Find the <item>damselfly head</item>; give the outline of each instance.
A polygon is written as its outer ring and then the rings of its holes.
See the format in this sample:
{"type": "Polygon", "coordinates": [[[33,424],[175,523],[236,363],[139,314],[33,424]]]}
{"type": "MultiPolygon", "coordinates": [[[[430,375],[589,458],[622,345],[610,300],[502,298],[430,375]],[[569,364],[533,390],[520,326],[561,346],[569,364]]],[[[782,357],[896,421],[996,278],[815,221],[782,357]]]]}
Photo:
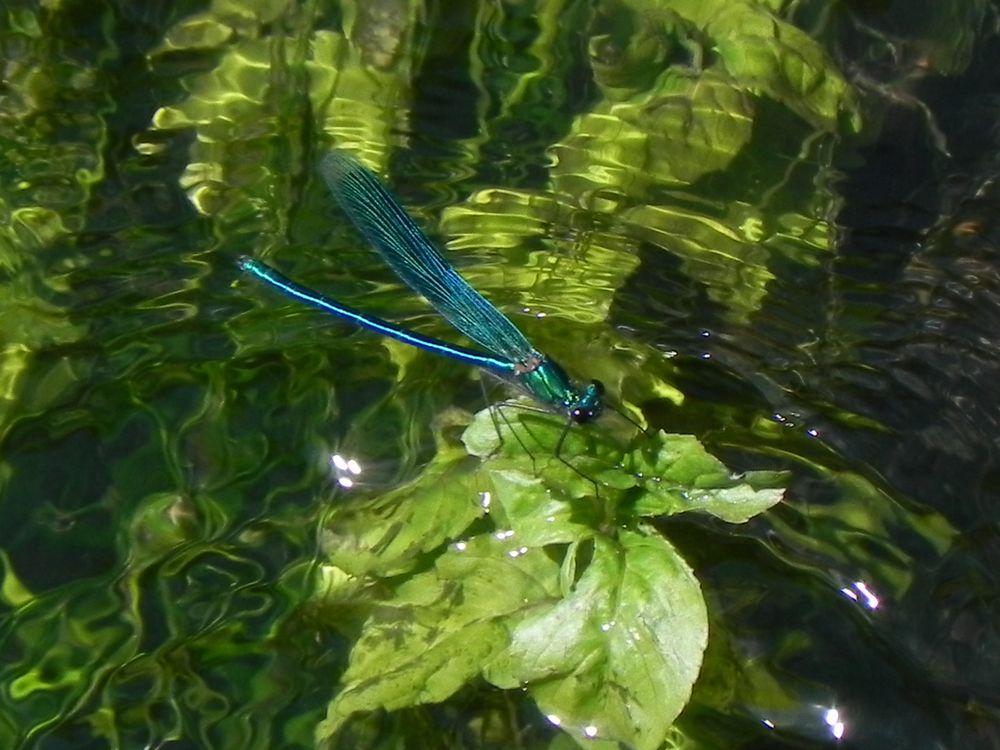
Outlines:
{"type": "Polygon", "coordinates": [[[605,390],[601,381],[593,380],[584,389],[579,399],[569,412],[569,416],[572,421],[579,424],[590,422],[599,417],[603,409],[603,402],[602,397],[605,390]]]}

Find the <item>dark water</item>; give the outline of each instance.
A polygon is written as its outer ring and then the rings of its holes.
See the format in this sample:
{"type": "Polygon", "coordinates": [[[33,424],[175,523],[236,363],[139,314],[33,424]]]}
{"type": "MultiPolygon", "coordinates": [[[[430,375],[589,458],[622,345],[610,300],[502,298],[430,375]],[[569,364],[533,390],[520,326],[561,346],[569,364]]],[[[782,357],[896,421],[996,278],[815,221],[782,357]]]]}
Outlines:
{"type": "MultiPolygon", "coordinates": [[[[953,18],[933,4],[855,3],[829,16],[818,2],[785,9],[824,44],[862,96],[870,126],[859,136],[830,137],[775,102],[758,102],[751,141],[731,164],[686,186],[627,183],[607,211],[556,203],[541,234],[520,235],[495,215],[538,221],[521,197],[586,191],[582,167],[548,184],[556,142],[564,165],[587,151],[565,135],[598,96],[582,53],[591,9],[583,4],[447,3],[428,8],[401,52],[380,36],[368,46],[370,69],[402,71],[393,121],[376,95],[323,104],[302,38],[319,50],[343,18],[335,4],[232,4],[212,15],[202,3],[64,3],[55,7],[15,2],[0,11],[4,80],[0,93],[0,273],[0,748],[308,748],[347,659],[351,640],[308,607],[319,559],[316,531],[325,509],[344,494],[328,461],[333,453],[363,458],[366,492],[379,492],[417,474],[434,450],[428,425],[447,407],[479,408],[479,385],[448,362],[398,350],[238,280],[234,260],[241,253],[260,255],[333,295],[444,338],[451,335],[340,223],[311,172],[316,153],[353,133],[385,146],[384,171],[422,223],[440,226],[473,282],[506,311],[546,312],[544,325],[525,314],[517,319],[576,372],[586,371],[594,338],[642,349],[651,369],[669,365],[684,404],[644,393],[640,407],[652,426],[695,434],[733,467],[792,469],[788,501],[742,526],[683,516],[662,523],[701,581],[709,605],[711,637],[701,678],[678,725],[677,747],[1000,748],[1000,536],[998,436],[1000,58],[995,3],[956,3],[953,18]],[[768,228],[760,244],[695,233],[706,224],[734,230],[755,220],[768,228]],[[690,224],[659,221],[650,208],[683,211],[690,224]],[[692,252],[677,237],[708,236],[707,253],[692,252]],[[482,206],[483,230],[455,207],[482,206]],[[747,251],[735,263],[720,257],[729,242],[747,251]],[[205,11],[213,24],[181,24],[205,11]]],[[[501,747],[469,732],[476,717],[503,713],[524,728],[524,747],[543,747],[553,735],[527,701],[474,685],[445,705],[380,717],[357,746],[475,747],[501,747]]],[[[400,2],[383,4],[392,19],[412,13],[400,2]]]]}

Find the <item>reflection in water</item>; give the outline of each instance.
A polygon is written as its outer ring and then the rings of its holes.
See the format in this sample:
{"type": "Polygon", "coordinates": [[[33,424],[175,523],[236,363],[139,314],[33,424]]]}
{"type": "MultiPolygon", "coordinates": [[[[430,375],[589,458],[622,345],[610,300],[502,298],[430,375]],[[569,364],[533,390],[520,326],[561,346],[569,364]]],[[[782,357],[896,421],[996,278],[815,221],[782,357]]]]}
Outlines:
{"type": "Polygon", "coordinates": [[[838,742],[846,738],[852,739],[843,715],[838,708],[813,704],[800,706],[795,710],[773,715],[769,718],[761,718],[760,723],[769,730],[790,731],[812,737],[821,742],[831,739],[838,742]]]}
{"type": "Polygon", "coordinates": [[[880,605],[880,599],[874,594],[873,594],[865,583],[861,581],[857,581],[852,584],[852,588],[845,587],[840,590],[843,595],[855,601],[861,602],[869,609],[877,609],[880,605]]]}
{"type": "Polygon", "coordinates": [[[341,488],[348,489],[355,487],[362,472],[361,464],[354,458],[345,458],[339,454],[332,454],[329,462],[336,476],[336,482],[341,488]]]}
{"type": "Polygon", "coordinates": [[[841,719],[840,712],[835,708],[830,708],[825,712],[823,717],[830,730],[831,736],[838,741],[844,737],[845,728],[845,724],[841,719]]]}
{"type": "MultiPolygon", "coordinates": [[[[629,89],[650,83],[608,5],[564,25],[522,3],[481,3],[418,23],[416,3],[361,4],[341,34],[337,7],[231,4],[232,12],[179,17],[171,4],[11,5],[0,20],[5,72],[0,124],[7,160],[0,168],[0,267],[4,271],[0,355],[0,747],[314,747],[313,728],[323,717],[371,592],[328,560],[345,540],[321,524],[327,508],[417,475],[435,450],[428,426],[452,404],[478,408],[479,388],[450,365],[400,351],[291,307],[260,306],[234,287],[233,256],[251,250],[280,255],[292,270],[434,333],[433,323],[330,218],[326,199],[310,185],[315,133],[363,142],[465,262],[474,284],[554,346],[590,363],[656,426],[696,434],[739,469],[794,468],[788,503],[742,527],[682,516],[662,522],[703,583],[714,626],[702,678],[679,725],[690,746],[873,747],[992,747],[1000,740],[994,694],[1000,662],[998,469],[1000,296],[995,36],[973,54],[976,3],[924,3],[879,29],[875,2],[862,18],[806,3],[785,4],[834,39],[882,122],[865,147],[841,151],[823,128],[752,92],[733,89],[704,30],[680,17],[643,18],[637,38],[673,69],[668,87],[641,101],[629,89]],[[330,612],[307,603],[318,588],[329,592],[330,612]],[[577,54],[596,58],[598,77],[587,79],[577,54]],[[679,141],[663,135],[678,123],[694,124],[679,141]]],[[[452,705],[359,721],[359,737],[429,728],[436,738],[462,736],[474,722],[540,747],[562,720],[504,692],[471,687],[452,705]]],[[[488,490],[470,492],[470,517],[499,513],[488,490]]],[[[533,551],[500,531],[519,563],[533,551]]],[[[600,736],[598,723],[577,725],[577,736],[600,736]]]]}

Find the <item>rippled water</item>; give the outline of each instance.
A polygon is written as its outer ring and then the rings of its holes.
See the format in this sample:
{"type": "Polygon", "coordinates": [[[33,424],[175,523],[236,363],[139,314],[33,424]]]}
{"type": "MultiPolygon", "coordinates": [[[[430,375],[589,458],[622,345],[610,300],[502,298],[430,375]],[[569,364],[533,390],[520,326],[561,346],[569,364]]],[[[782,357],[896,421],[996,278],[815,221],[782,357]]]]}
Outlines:
{"type": "MultiPolygon", "coordinates": [[[[453,336],[345,227],[312,174],[314,158],[334,139],[362,131],[394,187],[423,224],[435,228],[472,282],[575,372],[585,373],[597,346],[641,349],[649,370],[669,369],[684,404],[650,392],[633,396],[651,426],[695,434],[733,467],[792,469],[788,501],[742,526],[682,514],[662,524],[702,581],[712,630],[702,676],[677,727],[678,747],[829,747],[840,733],[849,747],[1000,747],[1000,543],[998,421],[1000,64],[995,3],[955,4],[982,18],[967,42],[968,66],[942,57],[896,14],[866,2],[827,26],[818,4],[796,3],[799,23],[823,37],[879,124],[860,137],[833,138],[774,102],[758,102],[750,144],[730,163],[688,185],[586,168],[591,141],[567,137],[596,93],[581,60],[585,35],[553,31],[587,21],[584,4],[456,3],[414,23],[404,2],[379,5],[418,30],[402,53],[380,36],[367,47],[369,70],[405,69],[406,86],[378,83],[370,97],[323,102],[313,86],[344,53],[328,35],[342,22],[336,5],[270,3],[249,15],[242,3],[214,4],[215,25],[183,24],[201,4],[13,4],[0,12],[5,78],[0,90],[2,323],[0,331],[0,746],[42,748],[309,748],[350,652],[350,637],[310,607],[324,511],[346,496],[329,456],[360,456],[365,478],[351,491],[380,492],[418,474],[434,451],[431,424],[447,407],[479,408],[480,385],[454,364],[407,351],[283,301],[238,277],[236,256],[258,254],[335,297],[444,338],[453,336]],[[899,59],[868,55],[876,37],[899,59]],[[296,45],[308,34],[314,59],[296,45]],[[232,36],[215,38],[224,16],[232,36]]],[[[523,747],[542,747],[555,731],[520,697],[473,685],[445,705],[377,717],[349,739],[357,747],[389,747],[395,737],[422,737],[434,747],[503,747],[469,726],[501,717],[522,729],[523,747]]]]}

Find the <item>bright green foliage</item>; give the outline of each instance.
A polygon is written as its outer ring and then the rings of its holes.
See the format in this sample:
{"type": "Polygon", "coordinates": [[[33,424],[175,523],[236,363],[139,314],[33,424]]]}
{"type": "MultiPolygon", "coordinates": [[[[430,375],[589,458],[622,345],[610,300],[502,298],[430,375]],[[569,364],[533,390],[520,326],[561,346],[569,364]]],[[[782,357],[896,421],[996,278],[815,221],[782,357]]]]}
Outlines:
{"type": "Polygon", "coordinates": [[[820,45],[755,2],[645,2],[634,0],[625,3],[627,9],[596,18],[589,51],[596,81],[607,98],[577,118],[567,138],[552,147],[557,160],[553,173],[555,189],[582,197],[591,192],[617,190],[628,196],[644,197],[652,185],[690,185],[706,175],[723,170],[750,141],[756,117],[754,99],[763,96],[780,102],[820,129],[835,131],[842,115],[854,131],[861,127],[854,91],[838,73],[820,45]]]}
{"type": "Polygon", "coordinates": [[[779,101],[818,126],[835,130],[840,116],[845,116],[852,130],[858,130],[861,124],[856,96],[850,86],[838,72],[820,44],[755,0],[623,0],[627,7],[652,22],[666,14],[669,19],[680,17],[698,29],[706,37],[706,44],[739,85],[779,101]]]}
{"type": "Polygon", "coordinates": [[[317,736],[332,741],[352,713],[442,701],[479,676],[502,688],[524,687],[550,721],[583,743],[610,741],[655,750],[686,702],[700,666],[707,637],[707,613],[696,578],[675,549],[643,518],[699,510],[729,521],[743,521],[780,501],[782,473],[756,472],[734,476],[690,435],[643,434],[626,446],[601,428],[572,428],[563,441],[562,453],[572,467],[550,453],[565,427],[559,418],[506,408],[499,436],[488,412],[480,412],[462,436],[467,450],[482,460],[475,466],[455,445],[442,451],[420,479],[375,503],[363,501],[336,509],[325,524],[330,565],[360,578],[374,598],[339,691],[317,736]],[[537,452],[529,455],[518,441],[528,441],[537,452]],[[373,531],[364,537],[365,513],[373,531]]]}
{"type": "Polygon", "coordinates": [[[667,542],[641,525],[636,531],[621,530],[613,539],[600,534],[588,545],[572,545],[565,564],[578,563],[577,580],[566,589],[560,599],[524,618],[514,629],[508,647],[487,665],[486,676],[492,683],[511,688],[524,685],[550,721],[574,736],[583,745],[596,738],[621,742],[640,749],[653,750],[662,744],[669,726],[688,700],[707,640],[707,616],[699,585],[690,569],[667,542]],[[580,556],[581,546],[592,546],[590,561],[584,567],[571,557],[580,556]]]}
{"type": "Polygon", "coordinates": [[[45,250],[83,228],[92,186],[104,176],[102,147],[105,136],[106,82],[92,65],[71,63],[63,58],[58,42],[47,37],[43,26],[44,12],[25,8],[0,9],[0,48],[3,59],[3,93],[0,97],[0,283],[4,288],[0,300],[0,407],[20,396],[24,373],[30,366],[33,353],[41,347],[79,340],[86,333],[51,300],[66,291],[65,281],[49,270],[40,256],[45,250]]]}
{"type": "Polygon", "coordinates": [[[425,470],[419,483],[406,485],[394,491],[334,510],[324,527],[321,539],[324,551],[332,564],[355,576],[373,575],[388,576],[410,569],[416,557],[457,537],[474,521],[483,515],[484,510],[477,498],[475,475],[471,473],[471,463],[462,461],[453,448],[450,455],[444,455],[425,470]]]}
{"type": "Polygon", "coordinates": [[[645,446],[631,455],[632,462],[628,464],[638,475],[657,478],[646,484],[647,491],[634,507],[637,515],[666,515],[694,510],[707,512],[731,523],[742,523],[780,501],[784,491],[776,488],[785,478],[780,473],[755,471],[734,475],[717,459],[707,452],[694,436],[686,435],[665,436],[659,445],[645,446]]]}
{"type": "MultiPolygon", "coordinates": [[[[567,76],[568,27],[587,30],[587,60],[600,96],[585,105],[547,149],[551,166],[544,190],[486,188],[443,216],[444,235],[466,234],[454,247],[474,249],[486,257],[499,250],[539,253],[538,262],[513,265],[533,272],[532,300],[552,300],[552,308],[584,310],[603,321],[612,296],[636,266],[635,239],[642,239],[682,258],[683,270],[738,320],[757,312],[765,299],[773,255],[827,251],[826,221],[834,196],[815,192],[818,142],[796,154],[764,145],[756,149],[762,174],[729,178],[740,203],[767,218],[760,195],[777,193],[798,203],[780,217],[798,225],[818,226],[820,231],[785,243],[780,234],[746,231],[740,212],[722,211],[704,199],[698,183],[731,169],[760,138],[760,102],[778,102],[801,119],[801,139],[860,128],[856,96],[818,42],[779,17],[773,8],[756,2],[608,2],[586,14],[573,4],[539,3],[533,18],[539,31],[529,51],[537,67],[525,73],[472,69],[485,96],[499,99],[497,119],[480,121],[482,133],[523,117],[518,111],[567,76]],[[559,289],[575,271],[571,264],[552,265],[552,258],[585,248],[594,298],[587,305],[571,304],[575,289],[559,289]],[[695,192],[696,205],[650,203],[650,192],[667,187],[695,192]],[[718,227],[721,232],[691,241],[690,224],[718,227]],[[692,222],[660,221],[660,213],[686,212],[692,222]],[[786,161],[802,160],[795,184],[789,182],[786,161]],[[494,235],[499,219],[523,221],[494,235]],[[649,225],[639,216],[647,209],[655,215],[649,225]]],[[[154,56],[212,47],[221,51],[217,66],[183,81],[189,96],[156,112],[150,137],[140,148],[156,151],[163,132],[189,127],[195,134],[183,183],[198,210],[241,234],[253,235],[261,250],[287,243],[287,206],[295,200],[298,178],[310,165],[295,140],[282,146],[279,134],[302,127],[323,134],[326,142],[361,153],[370,167],[385,172],[390,150],[408,130],[414,76],[424,52],[414,40],[420,4],[391,0],[375,3],[344,3],[341,31],[324,27],[318,6],[275,2],[259,8],[221,0],[172,27],[154,56]]],[[[476,20],[478,44],[497,46],[496,31],[518,20],[485,6],[476,20]]],[[[473,139],[463,145],[474,156],[481,144],[473,139]]]]}
{"type": "MultiPolygon", "coordinates": [[[[485,413],[428,459],[422,429],[464,383],[451,366],[393,344],[388,347],[233,281],[237,254],[282,254],[290,272],[348,302],[446,337],[391,280],[343,225],[313,173],[318,153],[347,145],[385,176],[466,276],[573,372],[600,378],[625,404],[679,405],[684,398],[671,381],[684,368],[627,333],[629,293],[650,258],[733,321],[752,326],[778,273],[824,274],[835,242],[830,220],[839,207],[832,154],[838,138],[877,128],[881,100],[913,104],[921,76],[961,71],[984,32],[988,1],[884,3],[887,23],[871,27],[854,11],[871,3],[769,0],[524,0],[431,3],[424,0],[209,0],[193,3],[11,1],[0,10],[3,87],[0,104],[0,402],[2,503],[0,747],[44,746],[309,748],[327,696],[333,699],[319,736],[334,740],[372,711],[443,701],[462,688],[513,702],[524,692],[562,729],[550,747],[666,744],[704,658],[706,607],[668,516],[693,510],[736,524],[780,501],[783,475],[731,471],[690,435],[634,434],[614,416],[568,433],[561,453],[579,472],[552,457],[564,426],[552,417],[509,411],[502,444],[485,413]],[[362,456],[423,470],[410,484],[380,495],[329,498],[328,451],[342,439],[362,456]],[[858,60],[889,61],[875,81],[852,69],[850,83],[823,43],[851,26],[860,32],[858,60]]],[[[854,472],[807,464],[783,427],[762,418],[742,444],[806,465],[830,491],[824,504],[785,503],[767,519],[777,558],[799,570],[803,557],[874,582],[897,601],[910,591],[923,559],[945,556],[960,537],[948,522],[854,472]]],[[[718,664],[743,705],[776,706],[813,699],[765,659],[737,664],[720,621],[718,664]]],[[[487,717],[510,712],[476,706],[455,723],[500,747],[487,717]]],[[[411,711],[401,710],[379,728],[381,746],[404,744],[411,711]]],[[[736,705],[701,687],[697,703],[725,713],[736,705]]],[[[533,728],[531,715],[512,720],[508,738],[533,728]]],[[[874,428],[859,416],[838,412],[842,425],[874,428]]],[[[800,638],[783,655],[816,647],[800,638]]],[[[660,320],[635,326],[655,336],[660,320]]]]}
{"type": "Polygon", "coordinates": [[[484,534],[448,547],[438,556],[433,569],[413,575],[395,590],[393,595],[376,606],[352,652],[350,664],[342,679],[343,685],[318,732],[320,740],[331,737],[352,712],[380,708],[391,709],[444,700],[481,672],[482,666],[507,643],[509,627],[533,607],[552,600],[557,596],[558,566],[539,548],[524,554],[514,554],[517,543],[493,534],[484,534]]]}
{"type": "Polygon", "coordinates": [[[441,227],[444,234],[452,239],[447,248],[457,257],[466,257],[462,253],[477,253],[477,263],[462,268],[462,272],[477,289],[499,288],[537,313],[569,317],[577,324],[603,328],[616,291],[640,263],[627,238],[605,226],[599,216],[580,210],[576,203],[558,192],[491,188],[475,192],[464,204],[448,207],[442,214],[441,227]],[[576,253],[578,262],[568,262],[561,252],[553,252],[553,243],[548,236],[554,226],[572,225],[577,222],[583,225],[560,244],[576,253]],[[581,263],[586,265],[586,301],[581,297],[581,263]],[[518,263],[498,263],[497,257],[517,257],[518,263]]]}
{"type": "MultiPolygon", "coordinates": [[[[344,33],[316,27],[317,3],[303,3],[301,8],[284,0],[277,0],[263,5],[216,0],[206,12],[186,18],[170,30],[156,56],[209,46],[225,50],[215,69],[189,78],[185,83],[189,95],[177,104],[161,107],[153,117],[154,130],[193,129],[196,135],[182,182],[198,211],[247,230],[251,221],[258,232],[279,233],[286,229],[285,210],[292,199],[292,179],[305,168],[300,148],[292,142],[275,147],[280,135],[305,126],[317,129],[342,146],[349,145],[373,167],[384,164],[392,130],[406,129],[406,114],[410,96],[410,27],[415,21],[417,5],[391,2],[381,9],[375,3],[344,3],[344,33]],[[284,28],[285,33],[264,33],[269,23],[284,28]],[[282,163],[282,169],[272,169],[275,158],[282,163]]],[[[154,138],[139,148],[157,150],[154,138]]]]}
{"type": "Polygon", "coordinates": [[[746,93],[738,88],[726,73],[718,70],[694,72],[667,68],[658,79],[653,89],[627,101],[603,103],[576,120],[566,140],[551,147],[558,163],[553,172],[553,186],[561,192],[586,198],[589,193],[617,188],[629,196],[643,196],[654,183],[675,186],[692,184],[705,175],[724,169],[750,140],[753,123],[752,103],[746,93]]]}

